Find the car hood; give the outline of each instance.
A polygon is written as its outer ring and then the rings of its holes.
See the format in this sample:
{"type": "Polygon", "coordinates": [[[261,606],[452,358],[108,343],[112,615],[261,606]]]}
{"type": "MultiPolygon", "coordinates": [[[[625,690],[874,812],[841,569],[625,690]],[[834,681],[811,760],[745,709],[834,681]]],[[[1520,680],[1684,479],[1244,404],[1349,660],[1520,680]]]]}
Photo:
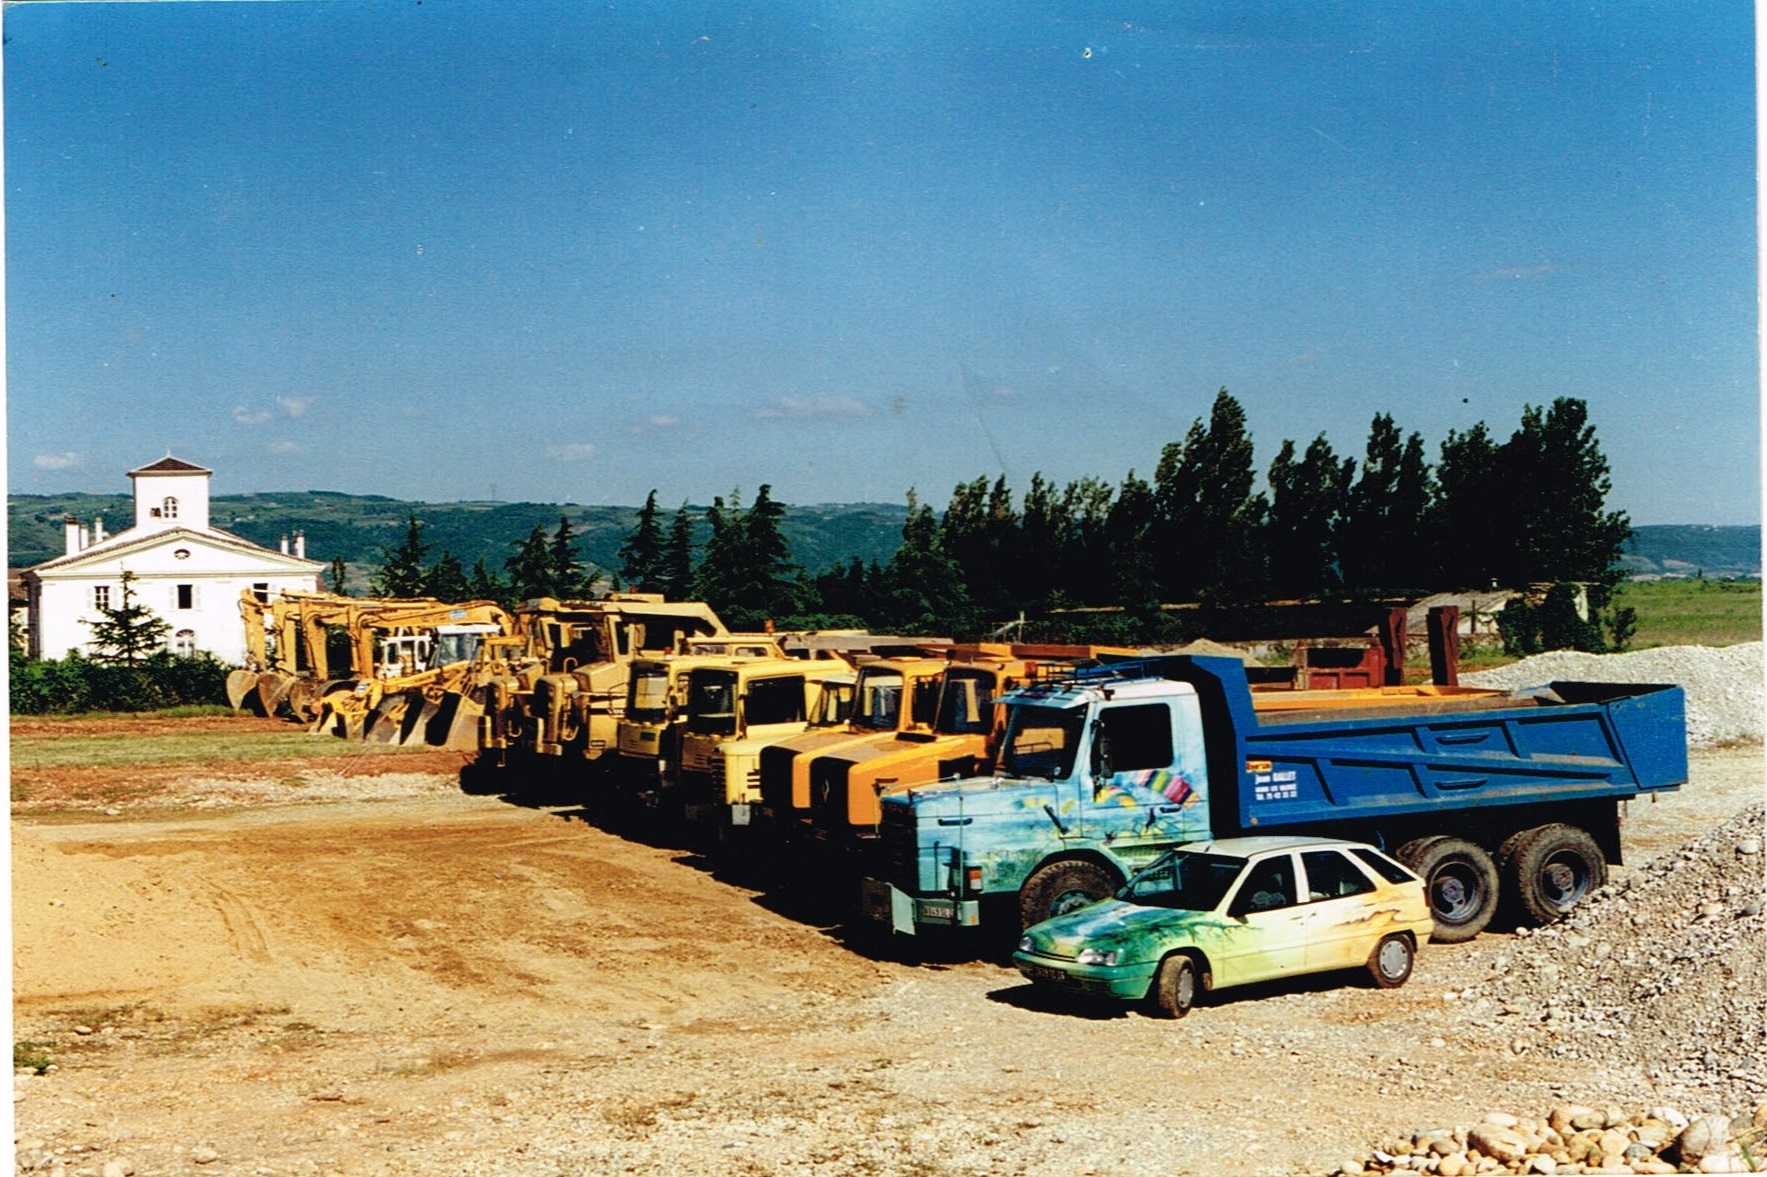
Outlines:
{"type": "Polygon", "coordinates": [[[1138,957],[1137,946],[1156,950],[1221,929],[1225,918],[1213,912],[1186,911],[1135,904],[1112,898],[1100,901],[1076,911],[1042,922],[1027,930],[1035,951],[1070,958],[1086,947],[1107,951],[1115,948],[1124,954],[1125,963],[1138,957]]]}

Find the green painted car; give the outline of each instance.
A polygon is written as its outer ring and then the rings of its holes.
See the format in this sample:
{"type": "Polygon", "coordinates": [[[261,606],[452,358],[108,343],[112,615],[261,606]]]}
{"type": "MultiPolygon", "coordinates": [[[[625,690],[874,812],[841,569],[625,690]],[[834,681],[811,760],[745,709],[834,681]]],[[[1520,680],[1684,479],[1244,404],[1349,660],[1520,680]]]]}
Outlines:
{"type": "Polygon", "coordinates": [[[1176,1018],[1188,1012],[1200,992],[1295,975],[1366,968],[1380,988],[1395,988],[1409,979],[1417,946],[1431,935],[1432,915],[1421,879],[1372,845],[1313,837],[1258,836],[1190,843],[1171,849],[1139,872],[1112,897],[1038,923],[1025,931],[1013,960],[1032,983],[1073,995],[1147,1003],[1152,1010],[1176,1018]]]}

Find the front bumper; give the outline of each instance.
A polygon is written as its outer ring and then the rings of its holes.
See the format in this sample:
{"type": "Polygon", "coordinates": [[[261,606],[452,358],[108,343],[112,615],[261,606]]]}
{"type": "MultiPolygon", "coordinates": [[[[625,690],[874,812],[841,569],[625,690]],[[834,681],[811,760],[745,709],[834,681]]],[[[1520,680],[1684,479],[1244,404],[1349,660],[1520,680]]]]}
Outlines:
{"type": "Polygon", "coordinates": [[[1158,962],[1111,966],[1081,965],[1072,960],[1019,951],[1012,958],[1022,974],[1034,983],[1077,995],[1137,1002],[1146,996],[1158,966],[1158,962]]]}
{"type": "Polygon", "coordinates": [[[895,932],[912,935],[921,927],[975,927],[979,925],[980,904],[977,899],[960,899],[949,896],[915,897],[887,882],[871,878],[861,880],[861,909],[868,919],[888,926],[895,932]]]}

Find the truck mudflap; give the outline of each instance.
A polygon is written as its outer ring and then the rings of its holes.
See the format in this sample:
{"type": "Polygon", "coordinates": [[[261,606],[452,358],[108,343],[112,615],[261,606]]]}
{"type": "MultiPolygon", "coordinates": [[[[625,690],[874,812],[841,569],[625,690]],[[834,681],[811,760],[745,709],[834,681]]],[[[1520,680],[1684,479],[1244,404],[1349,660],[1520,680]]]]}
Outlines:
{"type": "Polygon", "coordinates": [[[887,882],[866,877],[861,883],[861,909],[868,920],[887,925],[895,932],[913,936],[921,926],[952,927],[978,927],[980,922],[979,900],[943,896],[921,898],[915,897],[887,882]]]}

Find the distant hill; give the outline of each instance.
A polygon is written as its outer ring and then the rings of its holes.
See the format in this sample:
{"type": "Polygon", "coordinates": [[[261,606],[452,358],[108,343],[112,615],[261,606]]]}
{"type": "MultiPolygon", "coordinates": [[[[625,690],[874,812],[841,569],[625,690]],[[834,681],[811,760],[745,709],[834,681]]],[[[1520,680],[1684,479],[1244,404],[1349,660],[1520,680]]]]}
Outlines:
{"type": "MultiPolygon", "coordinates": [[[[410,514],[419,518],[432,560],[449,550],[469,569],[481,556],[495,573],[537,524],[549,534],[556,530],[561,514],[569,519],[585,559],[603,568],[618,568],[618,549],[636,524],[637,508],[498,502],[425,503],[321,491],[219,495],[211,499],[211,524],[274,550],[285,535],[304,531],[308,557],[327,562],[342,554],[358,587],[381,561],[383,551],[400,543],[410,514]]],[[[862,503],[788,506],[781,527],[796,562],[814,574],[851,559],[887,561],[899,544],[907,506],[862,503]]],[[[9,567],[27,567],[63,554],[63,517],[71,512],[85,524],[101,514],[112,535],[133,523],[133,501],[128,495],[10,495],[8,503],[9,567]]],[[[666,535],[674,508],[665,508],[662,524],[666,535]]]]}
{"type": "Polygon", "coordinates": [[[1650,525],[1636,527],[1622,561],[1631,578],[1694,578],[1721,579],[1762,578],[1761,529],[1753,526],[1650,525]]]}

